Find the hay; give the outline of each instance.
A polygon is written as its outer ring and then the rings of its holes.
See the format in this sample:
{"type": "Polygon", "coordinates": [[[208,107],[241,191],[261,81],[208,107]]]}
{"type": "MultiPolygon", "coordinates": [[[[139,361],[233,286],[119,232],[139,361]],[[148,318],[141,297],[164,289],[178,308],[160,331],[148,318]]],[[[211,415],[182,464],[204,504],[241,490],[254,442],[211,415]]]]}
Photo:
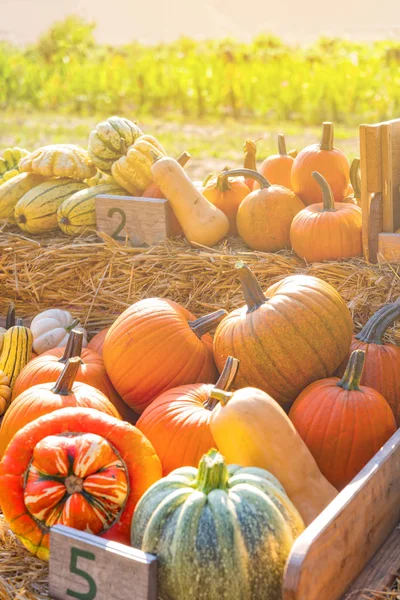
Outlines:
{"type": "MultiPolygon", "coordinates": [[[[29,318],[43,310],[55,307],[68,309],[79,318],[92,334],[107,326],[128,306],[139,299],[152,296],[167,297],[181,303],[199,316],[218,308],[232,309],[244,304],[234,263],[244,260],[255,272],[263,288],[288,275],[302,273],[316,276],[332,284],[342,294],[352,313],[357,331],[378,307],[400,297],[400,268],[391,265],[373,266],[360,259],[338,262],[307,265],[290,252],[272,254],[251,252],[238,240],[229,240],[214,248],[194,248],[182,240],[170,240],[149,249],[132,248],[129,244],[121,245],[105,235],[99,237],[95,234],[77,238],[71,238],[60,233],[49,235],[39,239],[22,234],[19,230],[4,230],[0,231],[0,314],[5,314],[10,299],[16,303],[18,316],[29,318]]],[[[47,565],[29,555],[5,526],[0,514],[0,600],[41,600],[49,597],[47,591],[47,565]]],[[[365,598],[379,600],[400,598],[400,585],[388,593],[366,592],[365,598]]],[[[400,344],[400,326],[388,332],[387,339],[400,344]]]]}
{"type": "MultiPolygon", "coordinates": [[[[232,309],[244,303],[234,265],[237,260],[243,260],[255,271],[263,288],[287,275],[301,273],[317,276],[330,283],[341,293],[353,314],[356,331],[379,306],[400,296],[400,267],[385,265],[381,267],[370,265],[361,259],[307,265],[290,252],[270,253],[251,252],[237,239],[228,240],[214,248],[193,248],[185,240],[169,240],[157,246],[146,249],[122,245],[105,235],[99,237],[94,234],[85,237],[71,238],[60,233],[39,239],[11,231],[0,230],[0,314],[4,314],[11,299],[16,303],[19,316],[32,317],[40,311],[53,307],[69,309],[93,333],[109,325],[124,309],[137,300],[151,296],[168,297],[188,307],[198,316],[218,308],[232,309]]],[[[400,343],[400,329],[390,331],[388,339],[400,343]]]]}

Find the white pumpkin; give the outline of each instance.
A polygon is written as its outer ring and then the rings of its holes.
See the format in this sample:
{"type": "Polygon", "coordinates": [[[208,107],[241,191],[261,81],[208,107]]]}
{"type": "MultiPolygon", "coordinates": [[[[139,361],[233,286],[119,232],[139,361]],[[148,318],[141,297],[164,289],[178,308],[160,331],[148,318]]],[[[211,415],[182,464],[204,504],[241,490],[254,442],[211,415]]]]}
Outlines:
{"type": "Polygon", "coordinates": [[[85,329],[80,326],[79,320],[75,319],[68,311],[60,309],[49,309],[37,315],[32,321],[30,326],[33,336],[33,351],[37,354],[41,354],[54,348],[66,346],[69,333],[73,329],[83,332],[83,347],[87,347],[87,333],[85,329]]]}

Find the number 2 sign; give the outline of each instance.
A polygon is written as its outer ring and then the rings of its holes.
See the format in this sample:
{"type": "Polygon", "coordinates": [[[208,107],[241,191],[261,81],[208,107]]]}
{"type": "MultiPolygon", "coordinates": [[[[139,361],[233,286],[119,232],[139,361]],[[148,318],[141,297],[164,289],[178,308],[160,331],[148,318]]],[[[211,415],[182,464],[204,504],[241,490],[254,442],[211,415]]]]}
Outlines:
{"type": "Polygon", "coordinates": [[[156,579],[157,562],[155,557],[125,545],[105,540],[96,536],[61,525],[57,525],[51,529],[50,538],[49,591],[51,597],[60,600],[157,600],[156,579]]]}

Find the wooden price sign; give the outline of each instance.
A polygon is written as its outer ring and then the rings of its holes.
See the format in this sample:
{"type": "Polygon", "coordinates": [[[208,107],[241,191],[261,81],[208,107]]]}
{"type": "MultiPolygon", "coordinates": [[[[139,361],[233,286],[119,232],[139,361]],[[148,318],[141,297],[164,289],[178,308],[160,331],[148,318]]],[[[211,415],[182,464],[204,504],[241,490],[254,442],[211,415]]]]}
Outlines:
{"type": "Polygon", "coordinates": [[[50,529],[49,593],[52,598],[59,600],[157,600],[157,560],[154,556],[118,543],[105,540],[99,537],[61,525],[57,525],[50,529]]]}
{"type": "Polygon", "coordinates": [[[110,195],[100,195],[95,198],[96,220],[97,231],[106,233],[114,239],[123,242],[128,237],[134,246],[150,246],[158,243],[171,235],[171,220],[173,213],[168,201],[164,199],[110,195]]]}

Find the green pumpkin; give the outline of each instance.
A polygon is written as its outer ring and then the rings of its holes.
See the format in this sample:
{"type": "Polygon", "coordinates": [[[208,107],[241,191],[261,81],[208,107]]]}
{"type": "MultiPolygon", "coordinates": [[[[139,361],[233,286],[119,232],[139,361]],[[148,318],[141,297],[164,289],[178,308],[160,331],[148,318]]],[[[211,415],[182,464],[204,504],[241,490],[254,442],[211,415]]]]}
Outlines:
{"type": "Polygon", "coordinates": [[[275,477],[263,469],[233,465],[226,466],[223,456],[214,449],[200,460],[199,468],[185,467],[175,470],[149,488],[137,505],[132,522],[131,539],[132,546],[156,555],[158,559],[158,596],[164,600],[280,600],[285,563],[294,541],[304,528],[304,524],[298,512],[275,477]]]}
{"type": "Polygon", "coordinates": [[[97,125],[95,129],[90,133],[88,147],[88,152],[91,159],[95,166],[100,170],[106,173],[110,173],[113,163],[127,153],[127,149],[131,146],[142,133],[139,127],[134,123],[127,119],[113,116],[97,125]]]}

